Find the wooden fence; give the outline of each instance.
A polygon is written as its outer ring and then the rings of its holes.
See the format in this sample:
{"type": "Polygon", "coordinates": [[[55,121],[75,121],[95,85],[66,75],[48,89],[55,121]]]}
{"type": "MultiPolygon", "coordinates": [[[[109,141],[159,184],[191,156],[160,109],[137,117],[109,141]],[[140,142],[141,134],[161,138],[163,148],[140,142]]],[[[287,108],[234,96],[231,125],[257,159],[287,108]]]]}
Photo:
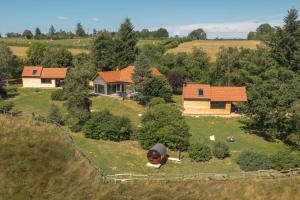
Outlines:
{"type": "MultiPolygon", "coordinates": [[[[183,174],[172,174],[162,173],[144,174],[126,173],[120,174],[106,175],[104,171],[95,164],[84,152],[81,148],[76,145],[73,139],[71,131],[63,126],[59,124],[42,117],[34,117],[34,121],[50,124],[54,124],[62,130],[63,136],[69,140],[72,145],[95,169],[97,173],[103,182],[112,182],[116,183],[121,182],[144,181],[155,182],[171,182],[186,181],[209,180],[223,180],[246,179],[269,179],[284,178],[300,176],[300,168],[291,169],[287,170],[280,171],[272,170],[263,170],[248,172],[219,173],[205,173],[183,174]]],[[[2,114],[14,117],[21,115],[19,113],[5,112],[0,112],[2,114]]]]}
{"type": "Polygon", "coordinates": [[[107,175],[106,178],[108,181],[117,183],[118,182],[138,181],[161,182],[175,182],[205,180],[223,180],[246,179],[269,179],[284,178],[291,177],[300,176],[300,167],[295,169],[285,170],[281,171],[271,170],[263,170],[248,172],[223,173],[206,173],[184,174],[168,174],[164,173],[150,174],[139,174],[129,173],[121,174],[107,175]]]}

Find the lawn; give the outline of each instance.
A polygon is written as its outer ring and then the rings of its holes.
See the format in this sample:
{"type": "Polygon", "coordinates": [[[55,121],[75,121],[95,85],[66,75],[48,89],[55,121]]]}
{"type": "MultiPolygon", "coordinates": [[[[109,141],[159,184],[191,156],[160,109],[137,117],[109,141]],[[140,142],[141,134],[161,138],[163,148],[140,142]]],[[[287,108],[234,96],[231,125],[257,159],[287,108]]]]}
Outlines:
{"type": "Polygon", "coordinates": [[[186,42],[181,44],[177,47],[173,49],[170,49],[166,52],[173,53],[184,52],[188,53],[191,52],[194,47],[198,47],[203,48],[203,49],[208,55],[211,59],[213,61],[217,60],[216,59],[217,54],[219,51],[220,47],[224,46],[225,47],[236,47],[241,48],[239,47],[254,49],[261,43],[259,41],[249,40],[194,40],[196,41],[186,42]]]}
{"type": "MultiPolygon", "coordinates": [[[[283,143],[270,143],[255,135],[246,134],[243,130],[240,118],[230,119],[215,117],[185,117],[187,123],[190,127],[191,136],[190,143],[203,142],[211,145],[214,143],[208,139],[210,135],[215,135],[217,141],[225,141],[228,136],[234,136],[237,142],[229,143],[232,157],[224,160],[213,159],[209,162],[205,163],[197,163],[190,160],[187,153],[183,153],[182,163],[178,164],[170,162],[166,163],[160,170],[151,169],[146,167],[146,151],[140,148],[138,142],[134,141],[127,141],[118,143],[109,141],[95,140],[87,139],[80,133],[74,134],[74,138],[77,145],[101,168],[107,173],[123,173],[127,172],[142,173],[149,173],[160,172],[169,174],[207,172],[214,172],[223,173],[240,171],[239,167],[235,162],[235,158],[242,150],[251,148],[267,152],[268,153],[273,153],[287,148],[283,143]]],[[[46,116],[49,111],[50,106],[52,102],[50,96],[53,90],[49,89],[30,89],[18,88],[18,93],[9,100],[14,102],[16,110],[22,111],[23,115],[30,117],[32,112],[46,116]]],[[[91,97],[92,103],[92,112],[107,109],[116,115],[129,117],[135,126],[140,124],[141,117],[139,115],[145,113],[145,108],[136,102],[129,100],[124,101],[102,96],[91,97]]],[[[174,96],[174,100],[179,106],[181,103],[181,96],[174,96]]],[[[62,102],[53,102],[59,105],[64,113],[66,112],[62,102]]],[[[176,156],[176,152],[169,152],[170,156],[176,156]]]]}
{"type": "Polygon", "coordinates": [[[38,114],[43,116],[47,116],[50,109],[51,104],[53,103],[59,106],[64,114],[66,111],[63,106],[61,102],[53,102],[51,99],[51,93],[55,90],[53,89],[33,89],[23,88],[19,87],[16,92],[10,94],[14,96],[7,101],[12,101],[14,104],[14,110],[19,111],[21,111],[23,116],[27,117],[31,117],[32,113],[38,114]]]}
{"type": "Polygon", "coordinates": [[[127,117],[136,125],[140,124],[141,117],[137,116],[144,113],[144,107],[137,103],[137,102],[129,100],[124,100],[124,101],[112,98],[101,96],[96,96],[91,98],[92,100],[92,106],[91,110],[94,112],[95,111],[100,111],[106,109],[107,109],[112,113],[119,116],[123,116],[127,117]]]}

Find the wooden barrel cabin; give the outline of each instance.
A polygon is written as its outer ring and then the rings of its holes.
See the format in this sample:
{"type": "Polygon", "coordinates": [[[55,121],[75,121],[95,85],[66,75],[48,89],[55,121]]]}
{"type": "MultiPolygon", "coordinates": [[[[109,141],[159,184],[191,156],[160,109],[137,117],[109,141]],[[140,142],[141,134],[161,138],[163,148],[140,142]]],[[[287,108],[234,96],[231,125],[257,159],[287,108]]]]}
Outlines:
{"type": "Polygon", "coordinates": [[[160,143],[158,143],[155,145],[148,151],[147,156],[148,161],[152,164],[162,164],[163,160],[164,162],[167,156],[167,150],[166,146],[160,143]]]}

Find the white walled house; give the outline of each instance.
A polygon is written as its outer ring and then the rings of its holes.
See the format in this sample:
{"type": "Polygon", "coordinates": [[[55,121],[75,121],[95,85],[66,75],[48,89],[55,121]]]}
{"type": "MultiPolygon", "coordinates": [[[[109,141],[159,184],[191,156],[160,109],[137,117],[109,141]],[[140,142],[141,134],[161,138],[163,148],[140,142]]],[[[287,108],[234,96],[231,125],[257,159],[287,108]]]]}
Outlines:
{"type": "Polygon", "coordinates": [[[61,87],[67,74],[67,68],[44,68],[41,66],[24,66],[23,72],[22,73],[22,77],[23,87],[26,88],[56,88],[61,87]]]}
{"type": "MultiPolygon", "coordinates": [[[[110,95],[114,96],[116,95],[120,95],[123,93],[127,94],[131,94],[133,91],[130,86],[133,82],[132,78],[132,74],[134,73],[135,66],[129,66],[120,70],[112,71],[107,71],[99,72],[91,79],[94,90],[94,94],[103,95],[110,95]]],[[[152,68],[152,73],[154,76],[158,76],[162,74],[155,68],[152,68]]]]}

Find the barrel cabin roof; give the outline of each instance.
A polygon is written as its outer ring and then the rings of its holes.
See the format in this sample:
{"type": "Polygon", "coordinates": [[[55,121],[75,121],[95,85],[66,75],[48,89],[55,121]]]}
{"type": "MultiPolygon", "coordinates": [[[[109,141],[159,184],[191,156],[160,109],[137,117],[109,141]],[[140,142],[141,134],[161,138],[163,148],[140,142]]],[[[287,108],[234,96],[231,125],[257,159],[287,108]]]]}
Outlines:
{"type": "Polygon", "coordinates": [[[52,78],[63,79],[66,77],[67,73],[67,68],[44,68],[41,66],[24,66],[22,74],[22,77],[29,77],[46,78],[52,78]]]}
{"type": "MultiPolygon", "coordinates": [[[[124,83],[133,83],[132,76],[133,72],[134,74],[135,67],[133,66],[129,66],[120,70],[99,72],[92,78],[92,82],[96,77],[100,77],[107,83],[123,82],[124,83]]],[[[155,68],[151,68],[153,76],[157,76],[162,74],[155,68]]]]}
{"type": "Polygon", "coordinates": [[[208,100],[218,102],[246,102],[247,100],[246,88],[244,87],[222,86],[212,86],[205,84],[185,84],[183,88],[183,98],[186,100],[192,99],[199,100],[208,100]]]}

